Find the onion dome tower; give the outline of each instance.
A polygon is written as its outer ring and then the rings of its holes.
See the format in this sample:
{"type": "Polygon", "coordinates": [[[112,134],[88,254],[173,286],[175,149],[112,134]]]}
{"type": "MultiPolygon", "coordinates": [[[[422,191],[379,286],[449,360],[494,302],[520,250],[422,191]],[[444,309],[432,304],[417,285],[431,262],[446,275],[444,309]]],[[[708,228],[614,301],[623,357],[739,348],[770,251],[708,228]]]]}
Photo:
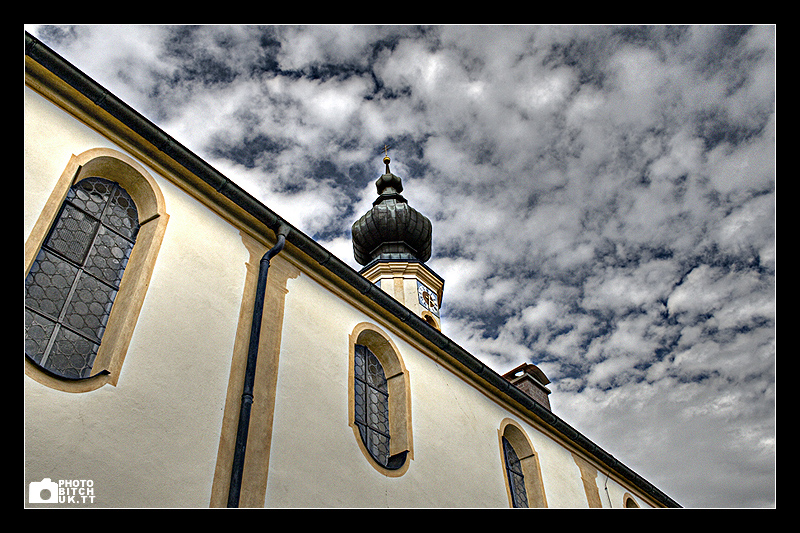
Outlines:
{"type": "Polygon", "coordinates": [[[352,235],[354,255],[357,262],[365,267],[359,272],[383,290],[424,319],[432,326],[440,330],[439,308],[442,297],[444,281],[424,263],[431,257],[432,227],[430,220],[410,206],[405,198],[400,194],[403,190],[401,178],[391,173],[389,168],[390,158],[385,154],[386,171],[376,182],[378,197],[373,203],[373,207],[352,225],[352,235]]]}

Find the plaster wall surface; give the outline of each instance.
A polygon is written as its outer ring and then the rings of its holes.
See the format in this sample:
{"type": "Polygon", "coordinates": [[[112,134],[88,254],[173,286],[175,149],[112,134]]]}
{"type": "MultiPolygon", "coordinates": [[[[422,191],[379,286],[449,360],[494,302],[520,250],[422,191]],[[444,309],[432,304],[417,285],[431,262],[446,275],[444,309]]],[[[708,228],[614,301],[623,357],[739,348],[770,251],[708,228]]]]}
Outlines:
{"type": "MultiPolygon", "coordinates": [[[[224,401],[248,255],[237,231],[165,178],[148,168],[164,195],[169,220],[143,306],[116,386],[107,385],[88,393],[70,393],[54,390],[25,376],[25,484],[48,477],[54,480],[92,480],[94,485],[94,507],[207,507],[218,447],[224,401]]],[[[123,152],[121,148],[26,88],[25,100],[24,225],[26,237],[71,155],[102,146],[123,152]]]]}

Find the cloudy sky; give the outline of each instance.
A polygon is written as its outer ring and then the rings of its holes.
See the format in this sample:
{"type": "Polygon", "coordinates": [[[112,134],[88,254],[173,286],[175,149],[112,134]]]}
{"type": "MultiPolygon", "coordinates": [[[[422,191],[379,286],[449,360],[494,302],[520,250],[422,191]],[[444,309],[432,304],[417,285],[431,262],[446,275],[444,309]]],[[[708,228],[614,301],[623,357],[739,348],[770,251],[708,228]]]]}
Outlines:
{"type": "Polygon", "coordinates": [[[776,249],[775,188],[776,35],[774,26],[614,27],[592,26],[277,26],[26,26],[27,30],[354,268],[349,228],[376,197],[374,182],[383,171],[382,147],[389,144],[392,172],[403,179],[405,198],[433,221],[433,255],[428,265],[446,280],[442,304],[443,332],[501,374],[523,362],[536,362],[550,379],[552,409],[567,422],[686,507],[767,507],[775,505],[775,393],[776,249]]]}

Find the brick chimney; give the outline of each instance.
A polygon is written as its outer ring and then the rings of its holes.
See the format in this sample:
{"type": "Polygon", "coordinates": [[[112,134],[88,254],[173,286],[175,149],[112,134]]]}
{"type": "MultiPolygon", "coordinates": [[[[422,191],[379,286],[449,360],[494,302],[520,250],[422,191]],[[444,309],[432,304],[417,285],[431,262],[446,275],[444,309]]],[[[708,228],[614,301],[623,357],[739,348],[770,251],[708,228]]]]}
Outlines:
{"type": "Polygon", "coordinates": [[[502,376],[545,408],[551,411],[549,400],[550,391],[545,385],[549,384],[550,382],[543,372],[534,364],[525,363],[512,370],[502,376]]]}

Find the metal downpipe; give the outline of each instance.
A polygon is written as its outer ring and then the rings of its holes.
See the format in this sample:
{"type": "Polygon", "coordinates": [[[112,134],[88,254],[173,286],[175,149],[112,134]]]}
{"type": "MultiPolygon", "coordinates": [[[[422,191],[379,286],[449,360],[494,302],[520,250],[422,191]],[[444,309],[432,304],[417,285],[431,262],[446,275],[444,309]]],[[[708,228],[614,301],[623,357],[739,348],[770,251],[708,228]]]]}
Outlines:
{"type": "Polygon", "coordinates": [[[277,233],[277,243],[265,253],[260,262],[253,312],[244,381],[230,482],[227,508],[238,508],[243,476],[244,464],[253,395],[258,348],[260,340],[260,334],[268,272],[271,258],[280,253],[284,246],[288,227],[282,224],[277,233]]]}

